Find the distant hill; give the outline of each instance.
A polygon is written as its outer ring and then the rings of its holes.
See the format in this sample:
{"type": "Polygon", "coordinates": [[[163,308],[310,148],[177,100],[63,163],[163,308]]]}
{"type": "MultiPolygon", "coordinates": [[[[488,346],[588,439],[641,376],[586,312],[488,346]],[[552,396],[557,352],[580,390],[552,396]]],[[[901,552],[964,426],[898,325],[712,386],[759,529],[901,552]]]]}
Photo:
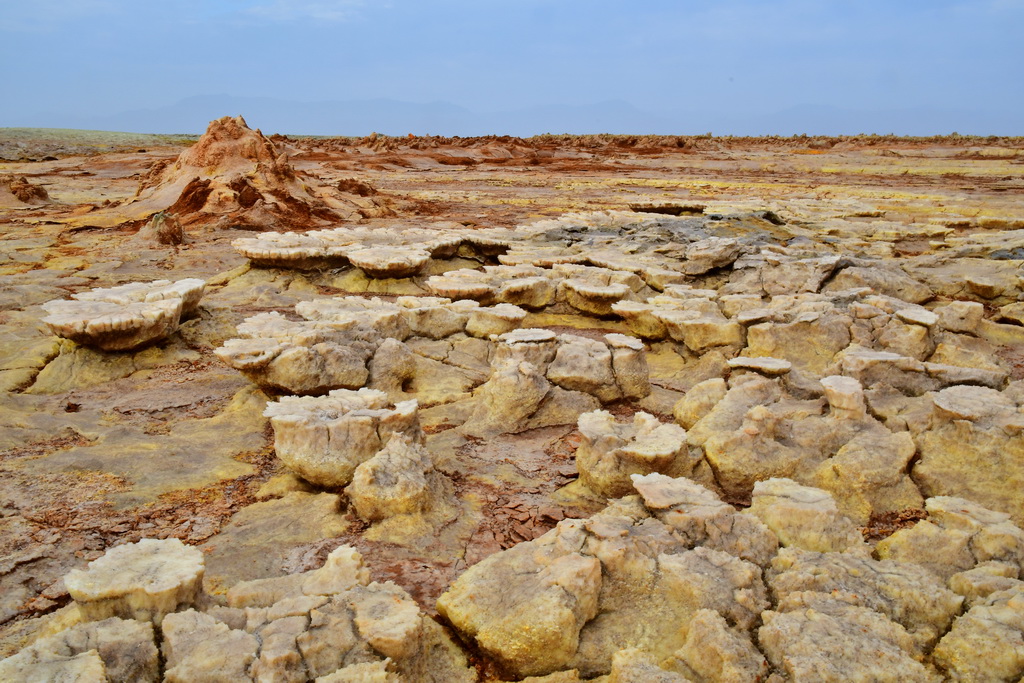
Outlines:
{"type": "Polygon", "coordinates": [[[242,114],[250,124],[268,133],[363,136],[373,132],[392,135],[421,134],[474,136],[492,134],[527,136],[546,133],[686,134],[745,135],[832,135],[869,133],[907,135],[971,134],[976,135],[1024,135],[1024,120],[1014,113],[994,115],[965,110],[921,108],[874,111],[810,105],[787,108],[770,114],[754,115],[743,112],[685,111],[651,112],[619,100],[580,105],[546,105],[499,111],[475,111],[447,102],[415,103],[386,99],[340,101],[300,102],[270,98],[208,95],[191,97],[165,107],[124,112],[107,116],[90,116],[71,111],[39,114],[30,120],[0,121],[0,126],[19,126],[69,128],[147,133],[200,134],[210,120],[225,115],[242,114]]]}

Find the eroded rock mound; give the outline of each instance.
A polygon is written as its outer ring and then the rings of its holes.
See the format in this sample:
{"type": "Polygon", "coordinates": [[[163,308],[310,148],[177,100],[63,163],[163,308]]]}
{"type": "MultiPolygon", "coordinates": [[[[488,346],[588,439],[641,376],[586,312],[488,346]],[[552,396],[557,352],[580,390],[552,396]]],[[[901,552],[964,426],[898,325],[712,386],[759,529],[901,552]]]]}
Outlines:
{"type": "Polygon", "coordinates": [[[242,117],[222,117],[212,121],[204,135],[173,162],[155,165],[143,180],[134,198],[120,209],[140,219],[162,210],[173,215],[186,227],[201,225],[255,229],[306,229],[367,216],[392,215],[386,203],[377,196],[364,197],[326,186],[291,165],[287,151],[257,130],[250,129],[242,117]]]}
{"type": "Polygon", "coordinates": [[[8,174],[0,174],[0,206],[10,207],[31,206],[38,206],[48,203],[50,199],[49,195],[44,187],[32,184],[23,176],[16,176],[8,174]]]}
{"type": "Polygon", "coordinates": [[[185,236],[181,223],[176,216],[163,212],[157,212],[147,224],[140,229],[136,236],[137,241],[166,245],[176,246],[185,243],[185,236]]]}

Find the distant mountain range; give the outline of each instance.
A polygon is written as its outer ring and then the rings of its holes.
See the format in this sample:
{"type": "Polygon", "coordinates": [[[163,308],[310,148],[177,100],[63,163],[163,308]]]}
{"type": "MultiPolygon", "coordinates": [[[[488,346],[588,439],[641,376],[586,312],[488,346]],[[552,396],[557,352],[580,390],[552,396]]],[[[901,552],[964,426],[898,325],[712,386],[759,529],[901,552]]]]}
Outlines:
{"type": "Polygon", "coordinates": [[[242,114],[250,125],[269,133],[364,136],[372,132],[391,135],[426,134],[471,136],[493,134],[525,136],[547,133],[598,133],[688,135],[711,133],[718,135],[831,135],[867,133],[909,135],[963,134],[986,135],[1024,135],[1024,120],[1016,113],[995,114],[965,110],[924,108],[884,110],[861,110],[812,105],[797,106],[761,116],[734,112],[693,111],[649,112],[619,100],[580,105],[548,105],[501,111],[475,111],[447,102],[415,103],[386,99],[342,101],[300,102],[270,98],[207,95],[187,98],[170,106],[92,117],[72,111],[39,114],[27,120],[0,121],[0,126],[51,127],[149,133],[201,133],[211,119],[226,115],[242,114]]]}

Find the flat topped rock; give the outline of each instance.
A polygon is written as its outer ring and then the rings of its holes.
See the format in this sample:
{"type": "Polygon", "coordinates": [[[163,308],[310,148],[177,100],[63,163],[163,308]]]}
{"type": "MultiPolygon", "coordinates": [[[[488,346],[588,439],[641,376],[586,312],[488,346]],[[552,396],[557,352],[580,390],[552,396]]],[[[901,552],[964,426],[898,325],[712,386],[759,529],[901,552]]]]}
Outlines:
{"type": "Polygon", "coordinates": [[[435,294],[453,299],[479,299],[491,296],[495,293],[496,289],[494,285],[482,279],[472,279],[464,277],[451,277],[447,276],[435,276],[428,278],[426,285],[429,290],[435,294]]]}
{"type": "Polygon", "coordinates": [[[183,315],[191,312],[199,302],[205,289],[205,281],[197,278],[188,278],[177,281],[159,280],[146,283],[135,282],[109,288],[95,289],[73,295],[72,298],[79,301],[102,301],[124,305],[133,303],[152,302],[170,299],[181,299],[183,303],[183,315]]]}
{"type": "Polygon", "coordinates": [[[537,328],[524,328],[505,333],[499,336],[498,340],[503,343],[510,345],[524,343],[534,343],[555,341],[557,337],[556,333],[549,330],[537,328]]]}
{"type": "Polygon", "coordinates": [[[933,402],[940,413],[950,419],[964,419],[973,421],[1000,414],[1015,411],[1017,406],[1006,396],[997,390],[984,387],[961,385],[943,389],[932,396],[933,402]]]}
{"type": "Polygon", "coordinates": [[[631,291],[628,285],[620,283],[612,283],[603,285],[593,283],[578,279],[572,278],[564,281],[565,286],[581,295],[598,299],[613,299],[617,300],[625,296],[631,291]]]}
{"type": "Polygon", "coordinates": [[[792,367],[792,363],[788,360],[770,357],[755,357],[740,356],[727,360],[728,367],[735,369],[746,369],[755,371],[766,375],[773,376],[785,374],[791,371],[792,367]]]}
{"type": "Polygon", "coordinates": [[[164,338],[177,329],[182,311],[182,302],[179,298],[158,301],[124,304],[101,301],[74,301],[60,300],[47,303],[43,307],[48,314],[43,321],[55,335],[74,341],[80,344],[108,351],[132,350],[164,338]]]}
{"type": "Polygon", "coordinates": [[[659,473],[650,473],[645,475],[635,474],[630,475],[633,486],[642,498],[646,507],[652,510],[666,510],[678,506],[691,507],[695,506],[728,507],[726,503],[722,502],[715,494],[704,487],[684,477],[673,478],[659,473]]]}
{"type": "Polygon", "coordinates": [[[378,410],[386,408],[389,402],[386,394],[378,390],[363,388],[356,391],[346,390],[335,390],[322,397],[307,397],[285,396],[278,401],[268,403],[264,413],[265,417],[273,418],[286,416],[296,418],[300,416],[320,420],[329,420],[350,412],[361,410],[378,410]]]}
{"type": "Polygon", "coordinates": [[[420,272],[431,258],[430,253],[418,247],[408,246],[403,247],[393,246],[386,247],[372,247],[347,251],[347,255],[351,263],[360,268],[368,275],[375,278],[398,278],[409,277],[420,272]]]}
{"type": "Polygon", "coordinates": [[[641,351],[645,348],[643,342],[635,337],[630,336],[617,333],[609,333],[604,336],[606,342],[611,348],[620,349],[628,349],[636,351],[641,351]]]}
{"type": "Polygon", "coordinates": [[[931,327],[937,324],[939,320],[938,315],[922,307],[916,307],[912,308],[902,308],[895,311],[895,316],[904,322],[921,325],[927,327],[931,327]]]}
{"type": "Polygon", "coordinates": [[[181,317],[188,315],[197,308],[206,286],[202,279],[189,278],[174,282],[162,280],[146,283],[130,283],[111,288],[96,289],[74,295],[72,300],[56,300],[45,303],[43,307],[48,314],[43,320],[54,334],[81,344],[107,351],[132,350],[164,338],[177,330],[181,317]]]}
{"type": "Polygon", "coordinates": [[[665,287],[664,291],[664,295],[675,298],[684,299],[717,299],[719,295],[718,291],[713,289],[699,288],[695,288],[690,285],[682,284],[673,284],[665,287]]]}
{"type": "Polygon", "coordinates": [[[176,539],[144,539],[136,543],[118,546],[109,550],[82,570],[74,570],[65,577],[65,586],[87,620],[100,620],[115,616],[160,624],[165,615],[194,604],[200,594],[204,569],[203,555],[199,550],[186,546],[176,539]]]}

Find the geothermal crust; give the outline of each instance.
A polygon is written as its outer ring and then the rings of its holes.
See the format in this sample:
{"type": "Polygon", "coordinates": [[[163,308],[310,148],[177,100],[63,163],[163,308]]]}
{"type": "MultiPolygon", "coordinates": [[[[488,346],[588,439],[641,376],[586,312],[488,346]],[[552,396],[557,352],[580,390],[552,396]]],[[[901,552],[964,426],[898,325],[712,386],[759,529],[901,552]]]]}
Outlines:
{"type": "MultiPolygon", "coordinates": [[[[71,227],[149,223],[116,262],[34,261],[35,249],[59,249],[73,230],[44,245],[14,235],[3,268],[0,351],[0,472],[8,483],[0,521],[1,679],[112,681],[724,681],[1019,681],[1024,675],[1024,276],[1024,235],[1013,217],[954,220],[959,195],[921,221],[888,216],[910,200],[888,187],[884,200],[830,198],[671,204],[643,200],[632,211],[579,212],[497,228],[475,220],[382,222],[393,204],[344,166],[321,162],[343,144],[359,148],[345,164],[381,157],[376,179],[395,187],[405,180],[395,150],[417,149],[418,178],[434,163],[449,167],[436,188],[464,176],[468,187],[497,187],[492,172],[438,153],[439,140],[292,141],[251,130],[240,117],[218,119],[193,147],[150,168],[133,198],[85,210],[68,208],[53,181],[3,180],[25,220],[56,214],[71,227]],[[67,273],[49,287],[31,278],[43,266],[67,273]],[[179,279],[152,281],[155,262],[179,279]]],[[[659,179],[616,167],[615,178],[635,194],[659,179]]],[[[587,193],[597,180],[570,174],[559,191],[587,193]]],[[[909,164],[897,152],[871,156],[872,164],[909,164]]],[[[513,143],[490,141],[487,154],[518,154],[513,143]]],[[[424,212],[432,206],[431,191],[412,187],[424,212]]],[[[89,235],[95,249],[118,234],[89,235]]]]}

